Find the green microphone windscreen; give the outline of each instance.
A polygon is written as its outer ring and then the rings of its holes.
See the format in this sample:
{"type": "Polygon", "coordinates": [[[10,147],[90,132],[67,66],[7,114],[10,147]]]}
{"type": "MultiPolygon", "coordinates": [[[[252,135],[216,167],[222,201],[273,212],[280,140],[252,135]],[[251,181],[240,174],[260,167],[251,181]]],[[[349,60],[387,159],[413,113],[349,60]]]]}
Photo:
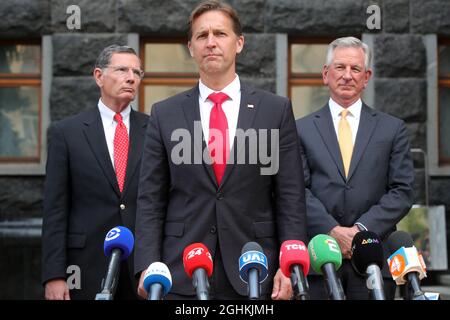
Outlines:
{"type": "Polygon", "coordinates": [[[308,248],[310,258],[311,266],[315,272],[319,274],[323,273],[321,269],[322,266],[327,263],[332,263],[335,265],[335,269],[338,270],[342,263],[342,254],[339,246],[337,242],[333,237],[323,234],[319,234],[312,238],[309,243],[308,248]]]}

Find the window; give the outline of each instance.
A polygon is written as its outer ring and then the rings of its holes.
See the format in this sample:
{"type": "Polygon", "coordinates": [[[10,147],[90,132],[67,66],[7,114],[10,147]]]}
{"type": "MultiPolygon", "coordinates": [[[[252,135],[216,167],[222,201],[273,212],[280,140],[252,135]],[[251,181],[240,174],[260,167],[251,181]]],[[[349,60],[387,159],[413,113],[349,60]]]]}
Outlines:
{"type": "Polygon", "coordinates": [[[0,164],[10,163],[33,162],[40,162],[41,121],[40,117],[41,111],[41,45],[37,42],[25,42],[21,43],[15,42],[2,41],[0,44],[0,141],[0,164]]]}
{"type": "Polygon", "coordinates": [[[141,57],[145,74],[140,91],[140,103],[139,110],[149,114],[152,105],[156,102],[164,99],[186,90],[192,87],[197,83],[199,78],[195,61],[192,58],[187,47],[187,40],[181,39],[158,40],[152,39],[144,39],[141,43],[141,57]]]}
{"type": "Polygon", "coordinates": [[[438,126],[439,138],[439,165],[450,165],[450,39],[440,39],[438,43],[438,88],[439,92],[438,97],[438,114],[439,122],[438,126]]]}
{"type": "Polygon", "coordinates": [[[289,44],[288,57],[289,61],[288,70],[288,75],[289,79],[288,84],[289,96],[292,101],[295,119],[298,119],[318,110],[326,104],[329,98],[329,92],[327,87],[323,84],[321,72],[326,59],[326,51],[331,39],[291,39],[289,44]]]}

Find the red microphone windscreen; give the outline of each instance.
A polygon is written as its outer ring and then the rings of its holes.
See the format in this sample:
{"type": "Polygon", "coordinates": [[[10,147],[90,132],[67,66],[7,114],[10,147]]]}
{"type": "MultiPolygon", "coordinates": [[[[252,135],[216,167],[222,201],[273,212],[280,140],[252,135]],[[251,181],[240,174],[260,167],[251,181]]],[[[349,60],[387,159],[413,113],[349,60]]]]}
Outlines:
{"type": "Polygon", "coordinates": [[[213,263],[211,255],[209,251],[206,246],[201,243],[193,243],[185,248],[183,254],[183,263],[185,271],[189,277],[192,277],[193,272],[197,269],[202,268],[206,271],[209,278],[212,274],[213,270],[213,263]]]}
{"type": "Polygon", "coordinates": [[[286,277],[290,277],[291,273],[291,265],[297,265],[301,266],[305,277],[306,277],[309,271],[310,265],[310,260],[307,248],[303,242],[298,240],[287,240],[282,243],[280,250],[280,267],[283,273],[286,277]]]}

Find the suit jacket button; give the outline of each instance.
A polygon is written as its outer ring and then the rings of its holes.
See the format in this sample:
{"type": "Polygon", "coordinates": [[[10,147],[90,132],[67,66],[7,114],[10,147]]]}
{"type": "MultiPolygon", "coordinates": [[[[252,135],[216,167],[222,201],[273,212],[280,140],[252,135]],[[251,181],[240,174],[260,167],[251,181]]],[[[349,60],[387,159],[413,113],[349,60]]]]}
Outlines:
{"type": "Polygon", "coordinates": [[[120,208],[121,210],[125,210],[126,206],[124,204],[120,204],[120,208]]]}
{"type": "Polygon", "coordinates": [[[218,200],[222,200],[223,198],[223,194],[221,192],[217,192],[216,197],[218,200]]]}
{"type": "Polygon", "coordinates": [[[216,227],[217,226],[212,226],[210,230],[210,233],[215,234],[217,230],[216,227]]]}

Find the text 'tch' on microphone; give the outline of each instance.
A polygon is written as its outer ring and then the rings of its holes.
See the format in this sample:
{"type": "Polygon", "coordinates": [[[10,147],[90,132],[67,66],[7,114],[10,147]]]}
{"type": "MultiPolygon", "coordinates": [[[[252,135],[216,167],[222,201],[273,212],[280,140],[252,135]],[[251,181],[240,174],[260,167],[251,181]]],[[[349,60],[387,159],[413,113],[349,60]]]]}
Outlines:
{"type": "Polygon", "coordinates": [[[290,277],[295,300],[306,300],[310,298],[308,292],[309,288],[306,276],[308,275],[310,264],[310,257],[307,248],[303,242],[298,240],[287,240],[282,243],[280,250],[280,254],[279,258],[280,262],[280,268],[282,272],[286,277],[290,277]]]}

